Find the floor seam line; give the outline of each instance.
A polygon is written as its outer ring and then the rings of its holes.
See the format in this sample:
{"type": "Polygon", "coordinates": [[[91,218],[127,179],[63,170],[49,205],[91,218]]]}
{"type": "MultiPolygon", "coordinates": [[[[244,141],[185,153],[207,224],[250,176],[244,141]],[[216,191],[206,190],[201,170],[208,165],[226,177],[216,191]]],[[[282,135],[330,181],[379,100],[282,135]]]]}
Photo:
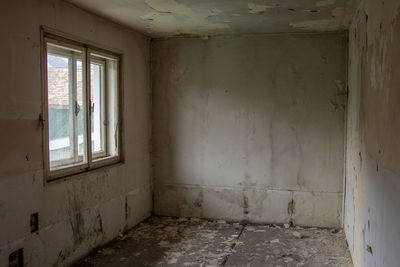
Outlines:
{"type": "Polygon", "coordinates": [[[244,224],[241,229],[238,235],[235,239],[235,242],[232,243],[231,248],[231,253],[225,256],[223,261],[220,266],[225,266],[229,257],[234,253],[233,250],[236,246],[237,244],[237,240],[238,242],[242,234],[243,233],[246,226],[246,224],[244,224]]]}

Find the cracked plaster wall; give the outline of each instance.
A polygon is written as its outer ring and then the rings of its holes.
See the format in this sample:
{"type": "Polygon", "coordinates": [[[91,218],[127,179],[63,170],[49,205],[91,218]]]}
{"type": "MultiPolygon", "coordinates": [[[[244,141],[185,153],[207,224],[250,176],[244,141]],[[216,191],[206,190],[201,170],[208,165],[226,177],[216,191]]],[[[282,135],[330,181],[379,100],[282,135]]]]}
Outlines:
{"type": "Polygon", "coordinates": [[[399,36],[400,28],[400,2],[395,0],[385,0],[381,1],[363,0],[360,5],[349,30],[349,70],[348,74],[349,90],[347,125],[346,190],[345,196],[344,227],[355,266],[398,266],[398,252],[400,248],[400,232],[398,228],[400,201],[399,193],[400,189],[400,144],[399,140],[400,126],[400,92],[399,88],[400,80],[400,40],[399,36]]]}
{"type": "Polygon", "coordinates": [[[345,65],[346,37],[341,34],[289,35],[291,34],[239,37],[220,37],[203,40],[195,38],[176,38],[152,41],[153,128],[155,191],[154,212],[161,215],[188,216],[268,223],[293,223],[303,225],[340,227],[341,222],[344,139],[345,65]]]}
{"type": "Polygon", "coordinates": [[[18,0],[2,2],[0,6],[0,22],[2,61],[0,68],[0,78],[2,82],[0,93],[0,208],[0,266],[7,266],[10,253],[23,247],[25,266],[67,266],[74,260],[85,255],[92,249],[111,240],[127,227],[131,227],[151,214],[151,199],[149,145],[150,122],[149,73],[149,48],[147,38],[130,30],[83,11],[63,1],[49,0],[18,0]],[[75,36],[82,39],[119,51],[123,54],[124,88],[125,163],[69,178],[65,181],[54,182],[45,184],[43,180],[42,135],[40,123],[38,119],[41,112],[40,24],[75,36]],[[39,232],[34,234],[30,234],[30,215],[35,212],[39,212],[39,232]]]}

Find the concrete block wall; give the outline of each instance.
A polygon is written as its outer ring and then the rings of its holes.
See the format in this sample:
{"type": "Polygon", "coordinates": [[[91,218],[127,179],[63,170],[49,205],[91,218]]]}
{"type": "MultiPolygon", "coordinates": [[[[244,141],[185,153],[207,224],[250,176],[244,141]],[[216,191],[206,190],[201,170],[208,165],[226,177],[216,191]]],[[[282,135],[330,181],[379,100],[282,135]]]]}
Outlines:
{"type": "Polygon", "coordinates": [[[298,225],[341,227],[343,165],[344,161],[345,74],[347,38],[342,34],[282,34],[234,37],[213,37],[207,40],[195,38],[178,38],[153,40],[151,45],[152,63],[154,169],[155,188],[154,199],[155,214],[181,216],[195,216],[233,221],[247,221],[263,223],[287,223],[291,221],[298,225]]]}
{"type": "Polygon", "coordinates": [[[91,14],[63,1],[53,0],[18,0],[2,2],[0,6],[0,31],[2,38],[0,44],[2,55],[0,67],[0,214],[0,266],[8,266],[8,258],[11,252],[23,247],[25,266],[67,266],[72,262],[88,253],[93,248],[109,241],[118,235],[120,231],[133,226],[150,215],[152,208],[150,174],[150,157],[149,148],[151,124],[150,119],[149,47],[148,38],[131,30],[91,14]],[[42,133],[39,115],[41,113],[42,97],[40,59],[40,25],[49,27],[87,41],[121,52],[123,56],[124,118],[125,163],[71,177],[57,182],[45,183],[43,179],[42,133]],[[36,211],[39,215],[39,230],[37,234],[30,234],[30,215],[36,211]]]}

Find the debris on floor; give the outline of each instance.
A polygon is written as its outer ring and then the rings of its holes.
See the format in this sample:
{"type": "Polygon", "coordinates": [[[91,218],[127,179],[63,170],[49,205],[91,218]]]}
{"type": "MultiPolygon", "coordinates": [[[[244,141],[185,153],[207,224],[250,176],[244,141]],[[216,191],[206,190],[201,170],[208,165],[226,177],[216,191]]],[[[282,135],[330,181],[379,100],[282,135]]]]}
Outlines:
{"type": "Polygon", "coordinates": [[[256,267],[263,266],[352,266],[350,257],[342,231],[333,231],[329,229],[293,227],[286,228],[275,225],[241,225],[237,223],[228,223],[224,221],[210,221],[193,218],[183,218],[157,217],[153,216],[148,219],[113,241],[105,247],[96,250],[83,260],[72,266],[210,266],[252,266],[256,267]]]}
{"type": "Polygon", "coordinates": [[[302,234],[296,231],[295,231],[291,234],[294,234],[292,235],[298,238],[299,238],[303,237],[300,235],[302,234]]]}

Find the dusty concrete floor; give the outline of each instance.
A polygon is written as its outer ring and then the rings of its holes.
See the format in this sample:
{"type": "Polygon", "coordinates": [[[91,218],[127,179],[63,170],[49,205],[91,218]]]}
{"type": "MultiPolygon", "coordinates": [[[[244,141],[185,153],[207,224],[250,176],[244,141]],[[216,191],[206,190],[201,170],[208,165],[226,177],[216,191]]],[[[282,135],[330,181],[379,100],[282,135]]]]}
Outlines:
{"type": "Polygon", "coordinates": [[[349,254],[343,232],[339,230],[294,227],[271,225],[241,225],[237,223],[226,223],[222,221],[209,221],[192,218],[153,217],[153,216],[102,248],[94,251],[87,257],[73,266],[202,266],[290,266],[353,266],[349,254]]]}

